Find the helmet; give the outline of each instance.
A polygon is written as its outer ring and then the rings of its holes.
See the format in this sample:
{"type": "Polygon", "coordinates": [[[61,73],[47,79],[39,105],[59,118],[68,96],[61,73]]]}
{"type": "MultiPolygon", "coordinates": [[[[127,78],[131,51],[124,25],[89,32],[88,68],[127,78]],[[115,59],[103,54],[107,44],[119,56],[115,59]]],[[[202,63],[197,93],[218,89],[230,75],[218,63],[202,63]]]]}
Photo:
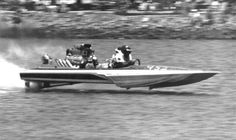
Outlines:
{"type": "Polygon", "coordinates": [[[131,52],[131,48],[130,47],[126,45],[126,47],[125,45],[126,51],[131,52]]]}
{"type": "Polygon", "coordinates": [[[41,58],[42,64],[48,64],[51,58],[48,54],[44,54],[41,58]]]}
{"type": "Polygon", "coordinates": [[[118,48],[119,51],[120,49],[123,53],[126,52],[132,52],[130,47],[128,45],[124,45],[118,48]]]}
{"type": "Polygon", "coordinates": [[[83,48],[90,48],[91,46],[91,44],[81,44],[80,46],[83,48]]]}

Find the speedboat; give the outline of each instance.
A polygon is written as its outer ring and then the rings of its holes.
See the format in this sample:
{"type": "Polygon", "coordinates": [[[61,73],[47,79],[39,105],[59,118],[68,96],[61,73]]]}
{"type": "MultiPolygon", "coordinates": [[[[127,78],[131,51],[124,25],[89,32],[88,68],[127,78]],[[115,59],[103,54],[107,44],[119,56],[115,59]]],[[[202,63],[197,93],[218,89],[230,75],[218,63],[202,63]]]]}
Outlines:
{"type": "Polygon", "coordinates": [[[21,79],[25,81],[26,88],[35,89],[49,88],[51,87],[84,83],[110,84],[114,84],[119,87],[128,89],[132,88],[141,87],[147,87],[150,89],[165,87],[168,87],[184,85],[195,83],[209,78],[220,72],[214,71],[192,70],[183,68],[179,68],[166,66],[162,66],[148,65],[144,66],[136,64],[121,68],[110,68],[106,67],[90,68],[78,68],[72,65],[68,60],[64,59],[55,59],[52,63],[48,64],[44,64],[41,66],[31,69],[20,72],[21,79]]]}
{"type": "MultiPolygon", "coordinates": [[[[83,83],[114,84],[119,87],[128,89],[138,87],[147,87],[150,89],[165,87],[177,86],[189,84],[199,82],[203,80],[208,79],[219,72],[213,71],[191,70],[183,68],[170,67],[166,66],[158,66],[152,65],[142,66],[139,59],[131,59],[124,63],[119,63],[113,59],[109,59],[106,63],[98,63],[97,59],[94,54],[94,50],[91,49],[91,44],[83,44],[66,50],[66,59],[53,59],[47,55],[42,56],[42,62],[41,66],[20,72],[21,79],[25,81],[26,88],[33,89],[39,89],[67,85],[83,83]]],[[[116,50],[116,53],[120,55],[124,52],[130,55],[130,48],[124,45],[116,50]]]]}

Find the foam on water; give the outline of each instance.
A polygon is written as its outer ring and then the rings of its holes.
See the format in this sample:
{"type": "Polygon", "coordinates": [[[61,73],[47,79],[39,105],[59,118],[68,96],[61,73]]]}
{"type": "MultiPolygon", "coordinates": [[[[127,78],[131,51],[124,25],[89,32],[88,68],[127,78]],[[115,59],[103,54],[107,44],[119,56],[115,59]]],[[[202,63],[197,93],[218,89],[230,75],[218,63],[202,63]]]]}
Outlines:
{"type": "Polygon", "coordinates": [[[23,71],[23,68],[21,68],[18,66],[10,62],[9,62],[0,56],[0,62],[1,66],[0,71],[0,79],[1,77],[0,84],[0,89],[7,90],[5,89],[15,88],[24,87],[24,81],[20,79],[20,78],[19,74],[22,69],[23,71]]]}

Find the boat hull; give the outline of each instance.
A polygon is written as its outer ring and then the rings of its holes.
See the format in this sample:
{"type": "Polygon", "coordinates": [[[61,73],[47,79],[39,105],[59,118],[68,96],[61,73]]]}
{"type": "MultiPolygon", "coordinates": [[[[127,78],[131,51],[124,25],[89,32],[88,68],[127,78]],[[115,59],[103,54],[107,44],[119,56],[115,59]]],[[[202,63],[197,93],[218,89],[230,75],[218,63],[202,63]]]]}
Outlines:
{"type": "Polygon", "coordinates": [[[125,88],[144,87],[155,88],[175,86],[185,85],[202,81],[211,77],[219,72],[210,71],[190,70],[167,70],[169,69],[161,70],[150,70],[144,69],[146,70],[123,69],[97,70],[98,69],[89,70],[83,69],[85,70],[72,69],[74,70],[58,69],[34,69],[32,70],[27,70],[20,73],[20,77],[24,80],[30,82],[28,81],[47,83],[68,83],[72,84],[79,83],[97,83],[114,84],[120,87],[125,88]]]}
{"type": "Polygon", "coordinates": [[[145,74],[140,74],[145,72],[129,75],[117,75],[109,76],[109,77],[117,86],[125,88],[138,87],[145,87],[154,88],[167,87],[185,85],[194,83],[199,82],[203,80],[205,80],[217,74],[217,72],[209,71],[193,71],[189,70],[185,71],[179,70],[165,70],[167,71],[162,71],[148,72],[145,74]]]}

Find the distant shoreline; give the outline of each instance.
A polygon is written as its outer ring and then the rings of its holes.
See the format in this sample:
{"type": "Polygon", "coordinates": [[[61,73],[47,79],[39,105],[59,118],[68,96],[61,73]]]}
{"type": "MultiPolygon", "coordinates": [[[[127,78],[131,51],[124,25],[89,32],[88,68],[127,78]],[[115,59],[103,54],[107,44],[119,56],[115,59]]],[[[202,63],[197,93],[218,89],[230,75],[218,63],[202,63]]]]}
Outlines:
{"type": "Polygon", "coordinates": [[[126,16],[118,15],[110,12],[98,13],[88,12],[53,13],[31,12],[17,15],[13,13],[0,13],[0,37],[7,38],[20,38],[24,37],[37,38],[61,38],[84,39],[236,39],[236,16],[228,16],[226,23],[215,23],[211,25],[206,25],[198,27],[193,27],[191,20],[188,16],[178,15],[136,15],[134,16],[130,15],[126,16]]]}

